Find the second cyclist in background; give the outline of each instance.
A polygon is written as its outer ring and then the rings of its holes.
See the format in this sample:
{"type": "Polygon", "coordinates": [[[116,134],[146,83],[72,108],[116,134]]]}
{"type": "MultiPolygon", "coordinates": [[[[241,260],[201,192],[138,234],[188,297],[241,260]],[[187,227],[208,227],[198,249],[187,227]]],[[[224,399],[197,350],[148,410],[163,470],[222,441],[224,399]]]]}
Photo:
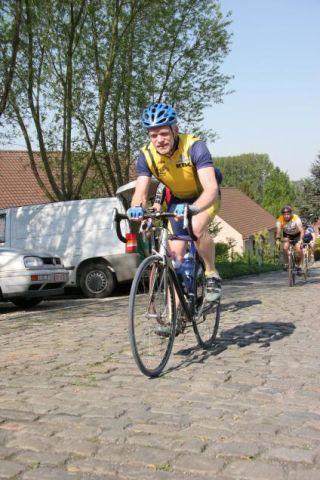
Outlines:
{"type": "Polygon", "coordinates": [[[316,234],[314,228],[308,221],[306,218],[301,218],[302,225],[304,229],[304,232],[303,243],[306,244],[310,245],[311,251],[311,262],[315,261],[314,260],[315,243],[316,239],[316,234]]]}
{"type": "Polygon", "coordinates": [[[296,257],[297,265],[297,273],[300,274],[302,273],[301,267],[302,257],[303,259],[302,247],[304,235],[304,229],[300,217],[292,212],[292,208],[289,206],[284,206],[281,210],[281,214],[278,218],[276,224],[276,240],[279,241],[283,239],[284,267],[286,270],[288,263],[288,252],[290,240],[294,244],[295,248],[296,257]]]}

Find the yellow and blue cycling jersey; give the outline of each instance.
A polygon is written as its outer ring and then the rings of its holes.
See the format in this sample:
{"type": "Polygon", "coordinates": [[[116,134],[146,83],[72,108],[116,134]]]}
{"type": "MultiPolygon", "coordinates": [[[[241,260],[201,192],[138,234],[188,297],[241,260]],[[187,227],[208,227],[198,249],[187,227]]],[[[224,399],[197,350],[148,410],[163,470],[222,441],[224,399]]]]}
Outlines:
{"type": "MultiPolygon", "coordinates": [[[[174,200],[178,203],[184,202],[191,203],[200,196],[203,190],[196,171],[208,167],[213,167],[213,160],[205,142],[191,134],[179,134],[176,149],[170,159],[166,156],[159,154],[156,149],[151,143],[145,146],[141,151],[137,164],[137,176],[149,176],[153,175],[162,183],[169,188],[174,200]]],[[[214,203],[207,211],[212,219],[220,208],[220,199],[217,199],[214,203]]],[[[215,172],[218,184],[221,183],[222,177],[221,173],[217,168],[215,172]]]]}
{"type": "MultiPolygon", "coordinates": [[[[198,178],[197,171],[203,168],[213,166],[212,157],[205,143],[195,136],[190,134],[179,134],[178,139],[177,148],[170,158],[159,154],[151,143],[145,146],[142,150],[138,159],[137,170],[137,175],[149,176],[153,175],[161,182],[167,186],[175,197],[181,199],[197,199],[203,190],[198,178]]],[[[216,170],[217,182],[220,183],[217,172],[216,170]]]]}
{"type": "Polygon", "coordinates": [[[277,224],[281,227],[282,230],[285,235],[294,236],[299,234],[302,226],[300,217],[298,215],[294,214],[293,214],[290,220],[286,221],[283,215],[280,215],[277,220],[277,224]]]}

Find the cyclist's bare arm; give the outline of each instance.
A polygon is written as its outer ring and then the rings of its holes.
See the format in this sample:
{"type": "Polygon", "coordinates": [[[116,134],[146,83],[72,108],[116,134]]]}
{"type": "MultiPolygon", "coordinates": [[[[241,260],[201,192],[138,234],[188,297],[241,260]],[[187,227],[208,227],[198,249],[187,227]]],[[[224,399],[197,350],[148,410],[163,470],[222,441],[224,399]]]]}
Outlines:
{"type": "Polygon", "coordinates": [[[165,199],[165,190],[166,188],[164,184],[160,182],[157,188],[155,197],[154,202],[152,208],[157,211],[159,212],[161,211],[162,205],[165,199]]]}
{"type": "Polygon", "coordinates": [[[215,173],[213,167],[208,167],[197,170],[197,174],[203,190],[201,194],[198,198],[193,204],[201,211],[206,210],[215,201],[218,196],[218,185],[216,179],[215,173]]]}
{"type": "Polygon", "coordinates": [[[279,239],[280,239],[281,235],[282,228],[280,223],[278,220],[276,223],[276,238],[279,239]]]}
{"type": "Polygon", "coordinates": [[[132,207],[139,206],[145,207],[147,203],[149,188],[151,180],[151,177],[145,176],[140,176],[137,178],[135,191],[132,198],[131,205],[132,207]]]}

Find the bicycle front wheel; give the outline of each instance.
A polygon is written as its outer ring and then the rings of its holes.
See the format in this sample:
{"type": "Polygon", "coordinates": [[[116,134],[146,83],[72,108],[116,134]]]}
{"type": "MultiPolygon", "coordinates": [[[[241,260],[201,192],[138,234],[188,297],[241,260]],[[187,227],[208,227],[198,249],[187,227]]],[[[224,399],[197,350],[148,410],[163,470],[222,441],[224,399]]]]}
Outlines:
{"type": "Polygon", "coordinates": [[[157,256],[149,256],[142,262],[137,271],[131,287],[129,305],[129,335],[132,352],[136,363],[141,372],[145,375],[151,377],[156,377],[161,373],[167,363],[170,356],[175,336],[176,326],[176,309],[174,289],[174,285],[170,273],[157,256]]]}
{"type": "Polygon", "coordinates": [[[193,320],[193,329],[199,346],[205,349],[207,349],[211,347],[215,341],[219,327],[220,317],[220,300],[212,307],[210,311],[204,314],[201,314],[201,310],[203,303],[205,291],[205,276],[203,263],[199,262],[197,269],[196,283],[195,300],[196,314],[193,320]]]}

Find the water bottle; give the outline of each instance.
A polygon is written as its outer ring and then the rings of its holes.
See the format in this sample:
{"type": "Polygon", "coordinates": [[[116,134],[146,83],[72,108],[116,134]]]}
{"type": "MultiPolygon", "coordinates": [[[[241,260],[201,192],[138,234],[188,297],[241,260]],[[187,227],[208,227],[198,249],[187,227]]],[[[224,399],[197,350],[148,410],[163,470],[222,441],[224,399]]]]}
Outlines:
{"type": "Polygon", "coordinates": [[[182,265],[184,282],[186,287],[187,291],[190,291],[192,286],[194,270],[194,258],[191,253],[187,253],[184,258],[182,265]]]}

